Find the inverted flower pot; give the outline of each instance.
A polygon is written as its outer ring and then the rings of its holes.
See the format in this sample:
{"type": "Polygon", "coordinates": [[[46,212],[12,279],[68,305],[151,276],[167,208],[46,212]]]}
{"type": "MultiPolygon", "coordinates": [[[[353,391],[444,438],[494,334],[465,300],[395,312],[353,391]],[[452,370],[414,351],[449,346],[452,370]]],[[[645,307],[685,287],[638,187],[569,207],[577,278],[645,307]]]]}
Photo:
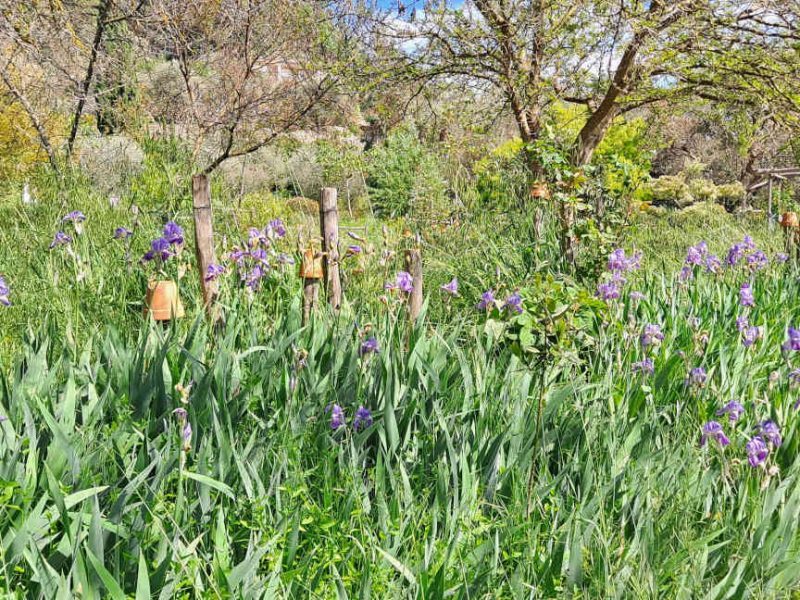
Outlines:
{"type": "Polygon", "coordinates": [[[780,224],[785,228],[798,228],[800,225],[800,220],[797,213],[792,211],[788,211],[783,213],[780,219],[780,224]]]}
{"type": "Polygon", "coordinates": [[[300,277],[304,279],[323,279],[323,265],[321,256],[317,256],[312,248],[308,248],[304,253],[302,262],[300,268],[300,277]]]}
{"type": "Polygon", "coordinates": [[[145,317],[150,316],[157,321],[167,321],[177,318],[182,318],[185,313],[184,308],[181,302],[177,286],[175,282],[171,280],[150,281],[147,287],[144,313],[145,317]]]}

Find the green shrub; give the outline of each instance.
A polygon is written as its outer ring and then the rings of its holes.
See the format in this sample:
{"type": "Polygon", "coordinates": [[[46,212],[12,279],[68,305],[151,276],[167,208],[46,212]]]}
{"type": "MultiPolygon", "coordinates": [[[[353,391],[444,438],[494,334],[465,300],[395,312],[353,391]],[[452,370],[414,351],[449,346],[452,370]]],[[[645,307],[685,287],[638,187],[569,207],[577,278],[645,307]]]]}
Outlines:
{"type": "Polygon", "coordinates": [[[717,186],[717,197],[720,202],[724,204],[727,208],[732,209],[740,205],[745,199],[747,195],[747,192],[744,186],[741,182],[734,182],[732,183],[724,184],[717,186]]]}
{"type": "Polygon", "coordinates": [[[475,163],[473,170],[476,178],[475,183],[479,198],[481,203],[493,207],[506,207],[510,200],[525,198],[528,184],[529,174],[523,153],[523,144],[521,138],[513,138],[490,151],[486,156],[475,163]]]}
{"type": "Polygon", "coordinates": [[[658,202],[675,204],[678,207],[684,207],[690,205],[694,200],[689,185],[687,184],[685,176],[681,174],[673,176],[665,176],[652,180],[649,186],[653,201],[658,202]]]}
{"type": "Polygon", "coordinates": [[[718,197],[718,189],[714,182],[708,179],[703,178],[691,179],[688,184],[690,192],[694,200],[700,202],[714,202],[718,197]]]}
{"type": "Polygon", "coordinates": [[[371,202],[377,214],[391,217],[408,216],[414,213],[429,211],[442,205],[445,198],[446,184],[441,172],[436,155],[420,141],[414,128],[408,127],[392,131],[383,144],[372,149],[367,155],[367,184],[371,202]]]}

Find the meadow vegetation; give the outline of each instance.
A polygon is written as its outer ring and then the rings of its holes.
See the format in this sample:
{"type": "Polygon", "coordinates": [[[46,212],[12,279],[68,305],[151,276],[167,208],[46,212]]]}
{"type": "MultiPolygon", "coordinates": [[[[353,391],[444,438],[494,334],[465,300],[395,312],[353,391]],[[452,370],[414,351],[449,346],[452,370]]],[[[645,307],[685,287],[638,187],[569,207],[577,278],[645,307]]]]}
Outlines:
{"type": "Polygon", "coordinates": [[[438,3],[174,0],[10,2],[0,16],[0,574],[0,596],[15,598],[789,598],[800,590],[800,229],[789,227],[800,196],[791,175],[798,162],[797,8],[792,3],[587,1],[477,0],[438,3]],[[301,263],[320,248],[320,196],[328,187],[338,189],[341,308],[331,308],[325,288],[306,321],[301,263]],[[210,182],[215,263],[198,268],[192,184],[210,182]],[[176,282],[185,315],[156,321],[145,290],[156,281],[176,282]],[[409,314],[416,285],[404,256],[409,250],[422,256],[423,305],[417,318],[409,314]],[[204,306],[202,287],[219,286],[213,305],[204,306]]]}

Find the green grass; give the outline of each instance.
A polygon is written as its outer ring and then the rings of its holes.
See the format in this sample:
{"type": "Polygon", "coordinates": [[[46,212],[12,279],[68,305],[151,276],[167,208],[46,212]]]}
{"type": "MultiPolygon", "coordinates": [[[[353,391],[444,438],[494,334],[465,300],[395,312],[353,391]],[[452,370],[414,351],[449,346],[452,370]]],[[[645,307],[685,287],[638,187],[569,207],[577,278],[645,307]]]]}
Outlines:
{"type": "MultiPolygon", "coordinates": [[[[412,328],[399,301],[380,302],[383,282],[403,265],[398,257],[380,266],[380,224],[358,216],[343,228],[367,225],[367,244],[375,247],[362,276],[345,262],[346,307],[337,316],[322,308],[307,327],[300,324],[300,284],[293,269],[278,270],[251,300],[232,276],[222,286],[226,326],[212,333],[202,321],[195,273],[180,281],[188,317],[166,329],[147,322],[140,313],[146,277],[135,263],[166,216],[188,225],[184,199],[167,211],[143,212],[128,271],[123,246],[108,240],[114,227],[131,223],[125,208],[112,209],[83,186],[22,209],[10,195],[0,203],[0,269],[12,288],[13,307],[0,311],[0,416],[0,547],[0,588],[17,597],[445,598],[616,597],[624,598],[785,597],[800,585],[800,478],[797,395],[788,375],[800,363],[779,349],[800,306],[797,268],[777,264],[752,275],[742,267],[680,285],[675,276],[687,246],[705,238],[719,255],[748,229],[771,253],[780,245],[758,222],[741,223],[726,215],[638,218],[624,243],[645,250],[645,268],[628,283],[622,300],[606,308],[572,295],[562,318],[531,304],[523,317],[494,316],[490,324],[473,306],[485,288],[522,289],[546,306],[560,288],[543,276],[559,262],[553,239],[532,240],[528,220],[513,214],[475,214],[449,230],[425,229],[426,303],[424,318],[412,328]],[[763,469],[749,467],[744,445],[765,418],[779,423],[784,438],[763,469]],[[83,209],[89,217],[74,247],[82,263],[46,247],[66,209],[83,209]],[[732,398],[742,401],[747,412],[735,426],[720,418],[732,444],[699,446],[701,426],[732,398]],[[648,352],[656,368],[652,377],[634,373],[632,365],[646,356],[637,339],[648,322],[662,326],[664,343],[648,352]],[[534,314],[543,335],[536,354],[523,353],[508,335],[534,314]],[[745,312],[765,336],[751,348],[744,347],[734,321],[745,312]],[[738,306],[739,285],[751,278],[757,303],[751,310],[738,306]],[[437,288],[455,274],[462,282],[460,297],[447,302],[437,288]],[[351,419],[360,405],[373,411],[374,425],[355,432],[351,419]],[[709,373],[705,387],[686,387],[687,372],[700,365],[709,373]],[[186,450],[175,408],[186,408],[193,433],[186,450]],[[331,404],[344,408],[348,427],[334,431],[329,424],[331,404]],[[359,356],[359,344],[369,334],[380,342],[379,354],[359,356]],[[645,293],[644,301],[631,302],[630,289],[645,293]],[[185,404],[178,385],[191,389],[185,404]]],[[[216,222],[220,254],[244,234],[243,212],[221,211],[216,222]]],[[[268,203],[256,219],[286,216],[290,229],[308,227],[303,213],[277,215],[268,203]]],[[[400,236],[405,223],[392,223],[389,246],[399,256],[410,241],[400,236]]]]}

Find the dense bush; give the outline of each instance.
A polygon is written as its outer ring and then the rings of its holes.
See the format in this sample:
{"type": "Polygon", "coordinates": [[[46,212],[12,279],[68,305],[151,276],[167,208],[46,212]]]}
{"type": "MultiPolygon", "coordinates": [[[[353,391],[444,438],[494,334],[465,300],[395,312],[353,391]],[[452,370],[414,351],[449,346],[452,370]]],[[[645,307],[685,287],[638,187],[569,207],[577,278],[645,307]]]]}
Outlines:
{"type": "Polygon", "coordinates": [[[436,154],[420,141],[414,128],[404,127],[391,132],[384,142],[369,151],[367,157],[367,183],[370,200],[377,215],[390,217],[429,214],[434,213],[444,207],[447,187],[441,173],[436,154]]]}

